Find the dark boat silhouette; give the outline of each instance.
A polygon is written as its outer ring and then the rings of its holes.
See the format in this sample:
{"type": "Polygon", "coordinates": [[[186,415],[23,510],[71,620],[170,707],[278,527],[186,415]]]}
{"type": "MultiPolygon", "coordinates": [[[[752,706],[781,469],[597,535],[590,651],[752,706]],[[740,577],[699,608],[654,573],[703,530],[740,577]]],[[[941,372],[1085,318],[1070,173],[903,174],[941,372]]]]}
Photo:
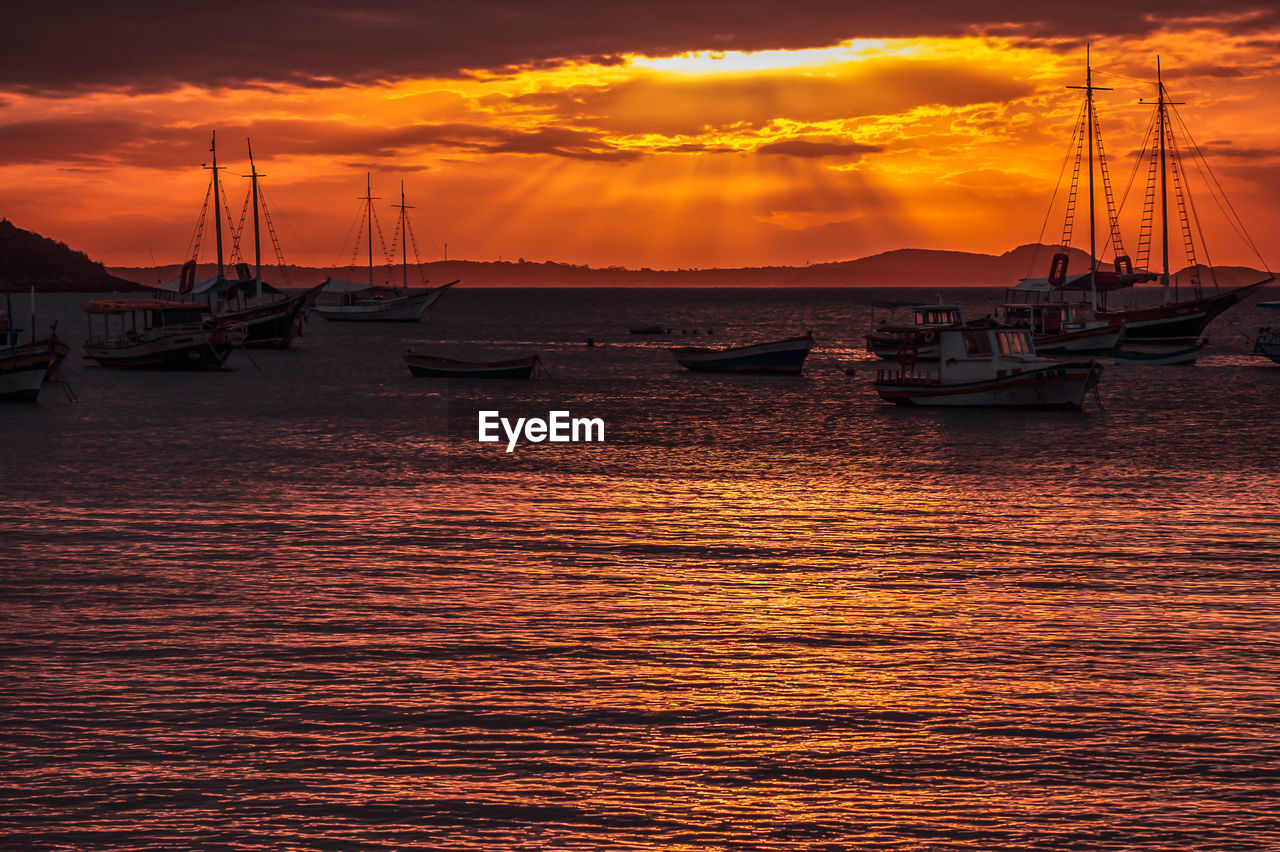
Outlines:
{"type": "Polygon", "coordinates": [[[465,361],[435,356],[417,355],[408,352],[403,359],[413,375],[419,377],[481,379],[512,379],[525,380],[530,378],[540,359],[537,355],[502,361],[480,362],[465,361]]]}
{"type": "Polygon", "coordinates": [[[803,336],[776,341],[729,348],[677,347],[670,350],[678,364],[692,371],[706,372],[798,375],[802,372],[803,364],[814,343],[811,332],[803,336]]]}

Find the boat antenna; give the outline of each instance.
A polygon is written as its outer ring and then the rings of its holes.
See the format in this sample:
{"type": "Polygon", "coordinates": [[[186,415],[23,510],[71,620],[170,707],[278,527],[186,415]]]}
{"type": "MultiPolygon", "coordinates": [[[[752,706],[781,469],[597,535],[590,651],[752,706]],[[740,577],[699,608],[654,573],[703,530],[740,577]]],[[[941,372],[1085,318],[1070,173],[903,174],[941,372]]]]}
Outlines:
{"type": "Polygon", "coordinates": [[[408,292],[407,275],[407,242],[406,219],[406,211],[413,208],[405,204],[404,182],[402,179],[401,184],[401,204],[392,206],[399,208],[401,212],[400,233],[400,240],[402,247],[402,278],[404,291],[408,292]]]}
{"type": "Polygon", "coordinates": [[[1068,86],[1067,88],[1084,90],[1086,94],[1088,149],[1089,224],[1090,236],[1090,275],[1091,307],[1096,311],[1098,306],[1097,293],[1096,224],[1096,210],[1094,176],[1094,151],[1095,117],[1093,91],[1110,91],[1104,87],[1095,87],[1091,81],[1091,44],[1086,44],[1086,86],[1068,86]]]}
{"type": "Polygon", "coordinates": [[[259,216],[259,202],[258,179],[261,175],[257,173],[253,158],[250,139],[246,137],[252,175],[246,176],[252,179],[252,195],[255,257],[255,285],[256,295],[260,295],[262,285],[259,216]]]}
{"type": "Polygon", "coordinates": [[[219,188],[218,175],[219,167],[216,160],[216,130],[212,134],[211,141],[212,165],[203,167],[211,170],[213,174],[212,180],[215,221],[217,260],[217,273],[219,281],[224,278],[222,229],[221,218],[221,205],[219,195],[219,188]]]}

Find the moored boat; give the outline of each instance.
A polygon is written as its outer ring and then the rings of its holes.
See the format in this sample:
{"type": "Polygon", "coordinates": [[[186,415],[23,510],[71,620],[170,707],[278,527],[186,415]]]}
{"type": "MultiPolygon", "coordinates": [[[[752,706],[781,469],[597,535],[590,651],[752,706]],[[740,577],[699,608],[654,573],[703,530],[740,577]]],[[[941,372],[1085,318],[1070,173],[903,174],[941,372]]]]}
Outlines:
{"type": "Polygon", "coordinates": [[[61,342],[52,338],[44,341],[0,348],[0,401],[36,402],[43,385],[53,373],[59,360],[56,346],[61,342]]]}
{"type": "Polygon", "coordinates": [[[1204,348],[1203,343],[1190,346],[1149,346],[1133,347],[1126,345],[1119,351],[1112,353],[1111,357],[1117,365],[1150,366],[1186,366],[1193,365],[1204,348]]]}
{"type": "Polygon", "coordinates": [[[1040,409],[1079,409],[1086,393],[1097,386],[1103,366],[1092,360],[1067,362],[1041,357],[1036,354],[1031,333],[1025,329],[1011,329],[995,323],[978,323],[938,331],[939,361],[922,371],[913,363],[904,364],[900,370],[878,370],[874,386],[881,398],[898,405],[939,406],[1010,407],[1040,409]]]}
{"type": "Polygon", "coordinates": [[[912,349],[916,360],[935,360],[937,356],[937,330],[964,323],[963,312],[958,304],[923,304],[904,302],[880,302],[873,304],[872,329],[866,336],[866,350],[883,359],[896,358],[903,349],[912,349]],[[890,309],[891,315],[876,325],[874,314],[876,308],[890,309]]]}
{"type": "MultiPolygon", "coordinates": [[[[1280,330],[1271,326],[1265,326],[1258,329],[1252,354],[1264,356],[1275,362],[1280,364],[1280,330]]],[[[1258,307],[1271,309],[1280,310],[1280,301],[1258,303],[1258,307]]]]}
{"type": "Polygon", "coordinates": [[[233,349],[244,343],[246,332],[238,327],[210,322],[205,317],[204,306],[196,303],[178,303],[154,299],[112,299],[93,301],[85,307],[89,322],[89,335],[84,345],[85,356],[105,367],[162,369],[171,370],[217,369],[222,367],[233,349]]]}
{"type": "Polygon", "coordinates": [[[368,264],[368,283],[329,277],[319,287],[314,312],[329,321],[368,322],[419,322],[440,296],[458,281],[453,281],[438,287],[416,291],[409,290],[408,282],[407,246],[412,240],[416,244],[406,212],[409,207],[405,202],[403,181],[401,188],[400,220],[396,238],[402,249],[402,281],[399,287],[388,284],[376,284],[373,257],[373,231],[381,233],[372,204],[371,183],[367,175],[366,196],[360,198],[366,202],[361,232],[367,232],[368,264]]]}
{"type": "Polygon", "coordinates": [[[404,361],[413,375],[420,377],[470,379],[513,379],[524,380],[530,378],[539,361],[538,355],[501,361],[481,362],[471,362],[435,356],[419,355],[407,352],[404,356],[404,361]]]}
{"type": "MultiPolygon", "coordinates": [[[[1185,126],[1164,86],[1157,57],[1157,95],[1155,113],[1139,155],[1139,163],[1145,156],[1149,164],[1136,259],[1124,253],[1119,217],[1095,112],[1091,71],[1087,58],[1085,86],[1070,87],[1085,91],[1085,105],[1072,143],[1075,148],[1075,165],[1067,202],[1060,251],[1054,255],[1047,278],[1028,279],[1024,284],[1040,292],[1042,301],[1088,302],[1094,320],[1125,326],[1124,338],[1128,343],[1153,344],[1183,349],[1195,346],[1212,321],[1274,278],[1270,276],[1234,289],[1218,289],[1214,267],[1197,263],[1197,252],[1207,255],[1181,152],[1186,147],[1194,154],[1190,159],[1207,173],[1206,186],[1221,192],[1220,183],[1213,176],[1202,153],[1188,135],[1175,139],[1174,124],[1185,126]],[[1068,275],[1069,252],[1084,150],[1088,150],[1087,173],[1090,270],[1081,274],[1068,275]],[[1109,244],[1116,254],[1111,269],[1100,269],[1096,251],[1095,214],[1095,154],[1099,169],[1110,229],[1109,244]],[[1170,272],[1170,195],[1176,206],[1191,290],[1191,298],[1181,298],[1170,272]],[[1160,282],[1162,303],[1122,306],[1107,303],[1110,295],[1146,282],[1160,282]],[[1153,249],[1157,243],[1157,223],[1161,254],[1160,273],[1151,271],[1153,249]],[[1202,270],[1208,273],[1215,292],[1202,285],[1202,270]]],[[[1254,246],[1231,204],[1223,196],[1215,199],[1224,212],[1230,210],[1231,226],[1254,246]]]]}
{"type": "Polygon", "coordinates": [[[1032,332],[1037,354],[1101,354],[1115,351],[1125,339],[1125,323],[1098,319],[1086,302],[1039,301],[1029,296],[1028,282],[1024,282],[1006,292],[1010,300],[1000,309],[999,316],[1004,325],[1028,329],[1032,332]]]}
{"type": "Polygon", "coordinates": [[[232,256],[236,277],[227,277],[223,260],[222,198],[224,193],[219,176],[215,132],[211,146],[211,183],[192,243],[192,255],[182,267],[178,278],[161,285],[157,296],[161,299],[202,304],[213,323],[242,328],[245,333],[245,346],[285,349],[300,332],[307,311],[315,301],[317,288],[301,294],[289,295],[266,283],[262,278],[260,213],[267,223],[279,268],[284,270],[284,262],[268,210],[259,190],[259,177],[250,146],[249,151],[251,187],[246,203],[246,213],[251,201],[253,210],[254,266],[252,272],[247,262],[236,262],[240,232],[244,227],[243,216],[239,230],[232,230],[235,248],[232,256]],[[213,206],[217,257],[217,275],[200,279],[196,278],[196,264],[210,197],[213,206]]]}
{"type": "Polygon", "coordinates": [[[459,282],[455,281],[425,291],[411,292],[392,287],[353,282],[327,277],[320,290],[313,312],[330,321],[368,322],[372,321],[393,322],[418,322],[443,293],[459,282]]]}
{"type": "Polygon", "coordinates": [[[47,338],[35,340],[35,289],[31,289],[30,317],[32,328],[31,339],[26,343],[21,342],[21,329],[14,326],[11,296],[6,290],[5,310],[0,315],[0,401],[18,401],[35,402],[44,383],[54,380],[59,367],[70,350],[69,345],[57,337],[55,323],[47,338]]]}
{"type": "Polygon", "coordinates": [[[799,375],[802,371],[804,362],[814,343],[811,332],[803,336],[744,346],[723,348],[677,347],[670,350],[679,365],[693,371],[707,372],[799,375]]]}

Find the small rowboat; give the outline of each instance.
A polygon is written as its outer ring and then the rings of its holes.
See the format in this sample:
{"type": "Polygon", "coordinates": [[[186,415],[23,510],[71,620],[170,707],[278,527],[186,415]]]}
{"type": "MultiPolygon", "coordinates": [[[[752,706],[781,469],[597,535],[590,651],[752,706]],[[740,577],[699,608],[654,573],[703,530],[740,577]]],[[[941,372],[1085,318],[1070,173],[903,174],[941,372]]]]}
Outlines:
{"type": "Polygon", "coordinates": [[[537,355],[512,360],[488,362],[471,362],[433,356],[405,354],[404,361],[414,376],[419,377],[479,379],[529,379],[540,359],[537,355]]]}
{"type": "Polygon", "coordinates": [[[692,371],[794,375],[800,375],[805,360],[814,343],[812,334],[778,341],[723,349],[695,347],[679,347],[670,349],[678,364],[692,371]]]}
{"type": "Polygon", "coordinates": [[[1135,349],[1126,348],[1111,354],[1116,365],[1193,365],[1204,346],[1203,344],[1187,347],[1155,347],[1135,349]]]}

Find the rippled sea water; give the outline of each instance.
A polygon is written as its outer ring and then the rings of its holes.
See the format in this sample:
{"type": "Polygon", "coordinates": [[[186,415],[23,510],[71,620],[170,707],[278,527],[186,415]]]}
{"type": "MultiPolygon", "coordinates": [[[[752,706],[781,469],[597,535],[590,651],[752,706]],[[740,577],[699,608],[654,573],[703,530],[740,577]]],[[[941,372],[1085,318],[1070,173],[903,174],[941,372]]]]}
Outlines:
{"type": "MultiPolygon", "coordinates": [[[[73,368],[75,403],[53,385],[36,405],[0,409],[0,847],[15,848],[850,849],[1280,849],[1280,492],[1280,366],[1247,356],[1245,337],[1268,318],[1246,305],[1212,327],[1213,345],[1196,368],[1107,368],[1098,403],[1079,413],[907,410],[881,404],[861,344],[873,300],[903,295],[874,290],[453,290],[422,325],[310,325],[294,351],[235,353],[226,372],[184,375],[73,368]],[[819,342],[802,379],[709,377],[679,373],[664,348],[695,338],[629,336],[628,326],[709,327],[721,344],[814,332],[819,342]],[[522,445],[514,453],[474,440],[479,408],[526,414],[562,409],[607,420],[605,444],[522,445]],[[542,352],[549,375],[528,383],[453,383],[411,378],[398,357],[406,348],[468,358],[542,352]]],[[[82,296],[51,296],[39,306],[77,345],[83,337],[82,296]]],[[[945,291],[980,315],[997,291],[945,291]]]]}

